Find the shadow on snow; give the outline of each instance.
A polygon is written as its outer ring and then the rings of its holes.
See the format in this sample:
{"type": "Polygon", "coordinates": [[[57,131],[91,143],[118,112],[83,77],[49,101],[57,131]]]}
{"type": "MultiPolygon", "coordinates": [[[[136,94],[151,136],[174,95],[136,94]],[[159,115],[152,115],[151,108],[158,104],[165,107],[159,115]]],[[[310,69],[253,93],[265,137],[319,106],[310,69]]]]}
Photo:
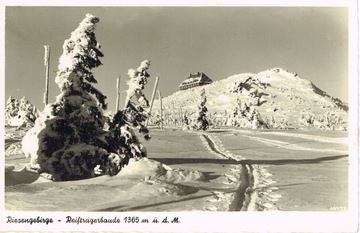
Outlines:
{"type": "Polygon", "coordinates": [[[168,165],[183,164],[206,163],[214,164],[229,165],[251,165],[255,164],[260,165],[275,165],[298,164],[314,164],[323,162],[328,161],[336,160],[348,157],[348,155],[337,155],[331,156],[320,157],[312,159],[285,159],[263,160],[255,160],[247,159],[238,161],[231,159],[217,159],[195,158],[151,158],[157,161],[168,165]]]}

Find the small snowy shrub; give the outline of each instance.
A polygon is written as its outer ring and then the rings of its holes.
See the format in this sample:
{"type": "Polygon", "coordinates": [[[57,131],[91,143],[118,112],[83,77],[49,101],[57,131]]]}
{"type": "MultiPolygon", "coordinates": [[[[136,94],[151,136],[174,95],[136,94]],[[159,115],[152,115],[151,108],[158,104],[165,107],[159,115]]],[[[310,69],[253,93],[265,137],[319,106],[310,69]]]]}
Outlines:
{"type": "Polygon", "coordinates": [[[237,105],[234,109],[230,118],[230,125],[232,126],[244,128],[258,129],[259,128],[268,128],[267,122],[261,119],[259,111],[245,103],[242,103],[240,99],[237,100],[237,105]]]}
{"type": "Polygon", "coordinates": [[[343,130],[345,131],[347,127],[346,123],[342,118],[342,117],[338,115],[334,112],[328,112],[322,116],[322,128],[326,129],[335,130],[343,130]]]}
{"type": "Polygon", "coordinates": [[[275,124],[273,128],[278,129],[287,129],[291,128],[291,124],[289,123],[287,119],[281,118],[275,123],[275,124]]]}
{"type": "Polygon", "coordinates": [[[334,130],[337,125],[341,122],[341,117],[338,117],[335,113],[329,112],[327,112],[325,116],[325,122],[324,120],[325,126],[329,129],[330,129],[334,130]]]}
{"type": "Polygon", "coordinates": [[[301,124],[309,126],[307,125],[313,125],[315,120],[315,115],[313,114],[302,114],[300,120],[299,120],[301,124]]]}
{"type": "Polygon", "coordinates": [[[276,121],[273,115],[270,116],[272,117],[265,117],[264,121],[266,122],[266,125],[268,129],[289,129],[293,127],[288,121],[287,119],[281,118],[277,118],[276,121]]]}

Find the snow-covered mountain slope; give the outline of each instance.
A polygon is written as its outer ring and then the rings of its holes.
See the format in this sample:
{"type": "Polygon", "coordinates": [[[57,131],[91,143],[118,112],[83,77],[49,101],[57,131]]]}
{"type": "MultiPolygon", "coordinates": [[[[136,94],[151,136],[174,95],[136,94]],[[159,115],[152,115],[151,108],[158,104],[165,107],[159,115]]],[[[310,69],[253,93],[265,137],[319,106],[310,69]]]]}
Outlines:
{"type": "MultiPolygon", "coordinates": [[[[262,118],[269,121],[284,122],[291,128],[305,128],[312,127],[328,129],[341,129],[343,130],[347,128],[347,117],[348,105],[340,100],[332,97],[309,81],[304,79],[295,74],[280,68],[274,68],[254,74],[249,73],[245,73],[234,75],[222,80],[216,81],[211,84],[177,92],[167,97],[163,98],[163,115],[180,115],[186,112],[190,112],[195,111],[200,100],[200,94],[202,89],[206,90],[207,103],[206,105],[209,111],[210,118],[230,118],[238,100],[249,105],[258,110],[262,118]]],[[[153,110],[153,115],[157,115],[159,111],[159,101],[155,100],[153,110]]]]}

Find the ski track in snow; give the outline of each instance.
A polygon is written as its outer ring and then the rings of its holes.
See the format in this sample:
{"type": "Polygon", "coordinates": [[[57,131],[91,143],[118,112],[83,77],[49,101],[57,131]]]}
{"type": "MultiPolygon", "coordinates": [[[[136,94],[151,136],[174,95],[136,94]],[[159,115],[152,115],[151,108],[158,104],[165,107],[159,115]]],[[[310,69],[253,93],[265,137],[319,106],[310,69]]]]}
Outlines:
{"type": "MultiPolygon", "coordinates": [[[[212,211],[218,211],[220,206],[226,205],[228,207],[224,207],[228,210],[231,209],[232,204],[234,199],[234,194],[218,191],[214,191],[212,196],[206,200],[210,203],[205,207],[205,210],[212,211]]],[[[239,184],[241,178],[241,174],[242,168],[238,165],[232,165],[228,173],[223,174],[224,180],[222,183],[230,187],[236,188],[239,184]]],[[[216,155],[220,158],[225,158],[231,159],[223,150],[219,149],[217,144],[213,143],[209,136],[203,134],[199,134],[199,135],[204,147],[211,153],[216,155]]]]}
{"type": "MultiPolygon", "coordinates": [[[[272,186],[275,182],[271,177],[272,175],[265,168],[265,166],[256,165],[252,165],[245,162],[246,158],[240,155],[235,155],[224,148],[220,139],[212,134],[207,133],[199,135],[204,145],[210,152],[223,158],[225,157],[232,160],[238,161],[240,165],[232,165],[228,172],[223,175],[228,179],[227,184],[231,185],[234,184],[238,185],[237,191],[230,198],[229,194],[219,193],[214,193],[214,196],[207,201],[211,203],[218,202],[225,199],[229,202],[229,211],[247,211],[278,210],[274,204],[282,196],[273,192],[279,188],[272,186]]],[[[205,209],[212,211],[218,210],[215,206],[210,205],[205,209]]]]}

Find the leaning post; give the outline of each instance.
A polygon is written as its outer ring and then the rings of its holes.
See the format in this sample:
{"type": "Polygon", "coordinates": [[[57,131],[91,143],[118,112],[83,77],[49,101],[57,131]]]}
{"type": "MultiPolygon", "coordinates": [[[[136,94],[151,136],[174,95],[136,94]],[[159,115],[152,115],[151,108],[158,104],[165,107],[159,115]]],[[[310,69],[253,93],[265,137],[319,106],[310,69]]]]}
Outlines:
{"type": "MultiPolygon", "coordinates": [[[[156,76],[155,82],[151,98],[150,102],[149,113],[149,117],[151,117],[150,116],[152,109],[153,104],[155,96],[155,94],[157,87],[159,79],[159,78],[160,77],[156,76]]],[[[148,124],[149,120],[150,119],[148,118],[145,125],[146,127],[148,124]]]]}
{"type": "Polygon", "coordinates": [[[160,105],[160,129],[163,129],[163,120],[162,117],[163,119],[162,114],[162,99],[160,90],[158,90],[158,93],[160,105]]]}

